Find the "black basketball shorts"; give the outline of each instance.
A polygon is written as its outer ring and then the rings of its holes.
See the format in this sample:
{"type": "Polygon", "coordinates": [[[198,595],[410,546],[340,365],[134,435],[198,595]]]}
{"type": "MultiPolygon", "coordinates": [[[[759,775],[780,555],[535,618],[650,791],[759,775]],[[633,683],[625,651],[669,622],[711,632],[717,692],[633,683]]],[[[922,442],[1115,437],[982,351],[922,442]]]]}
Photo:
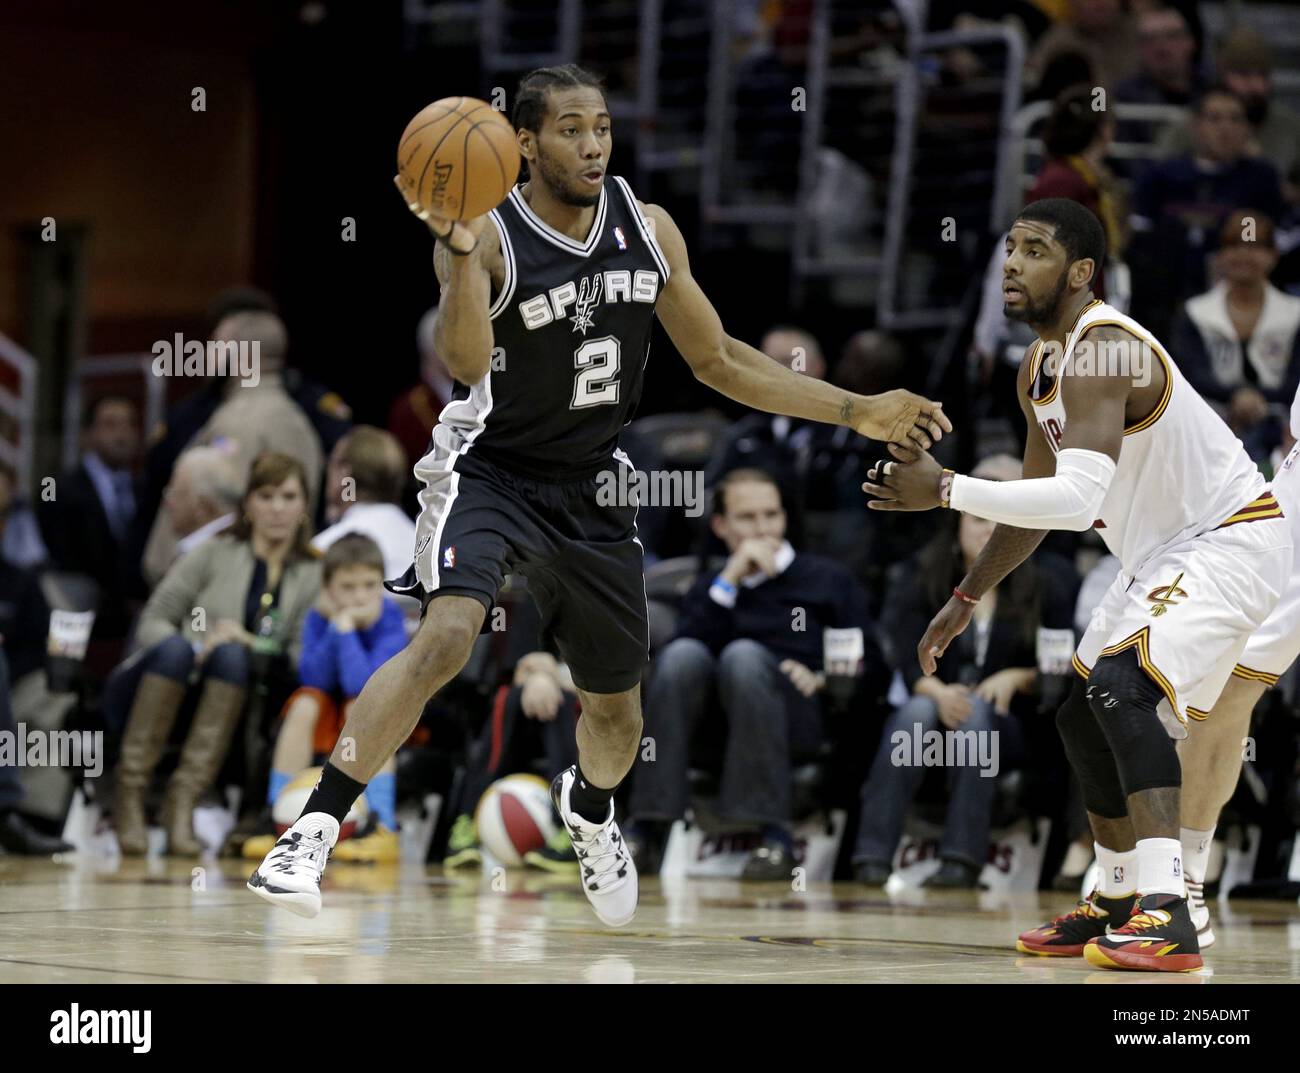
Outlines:
{"type": "MultiPolygon", "coordinates": [[[[648,657],[649,638],[642,551],[635,527],[636,505],[604,505],[597,501],[598,477],[558,484],[534,480],[494,464],[469,450],[443,450],[438,445],[440,427],[435,429],[435,445],[415,469],[425,485],[421,492],[414,561],[402,578],[384,583],[390,591],[420,598],[425,609],[435,596],[452,594],[478,598],[489,615],[507,574],[523,575],[542,616],[543,634],[552,636],[578,687],[592,693],[619,693],[638,685],[648,657]]],[[[632,464],[620,450],[610,464],[612,470],[632,464]]]]}

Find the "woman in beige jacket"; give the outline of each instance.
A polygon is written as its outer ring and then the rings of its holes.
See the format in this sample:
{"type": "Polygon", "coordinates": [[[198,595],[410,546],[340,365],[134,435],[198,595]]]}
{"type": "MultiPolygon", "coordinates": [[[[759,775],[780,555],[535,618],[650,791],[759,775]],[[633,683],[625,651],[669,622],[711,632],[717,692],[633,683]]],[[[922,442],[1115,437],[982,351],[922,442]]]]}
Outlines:
{"type": "Polygon", "coordinates": [[[115,729],[125,723],[117,777],[115,828],[123,854],[142,855],[147,850],[146,795],[188,689],[200,690],[196,712],[165,796],[162,820],[171,854],[194,855],[202,849],[191,828],[193,808],[218,774],[245,705],[255,653],[283,657],[296,668],[303,618],[321,589],[319,555],[311,549],[305,474],[300,463],[286,455],[267,452],[253,462],[238,521],[228,532],[212,537],[173,565],[150,597],[138,624],[133,654],[109,677],[104,700],[105,721],[115,729]]]}

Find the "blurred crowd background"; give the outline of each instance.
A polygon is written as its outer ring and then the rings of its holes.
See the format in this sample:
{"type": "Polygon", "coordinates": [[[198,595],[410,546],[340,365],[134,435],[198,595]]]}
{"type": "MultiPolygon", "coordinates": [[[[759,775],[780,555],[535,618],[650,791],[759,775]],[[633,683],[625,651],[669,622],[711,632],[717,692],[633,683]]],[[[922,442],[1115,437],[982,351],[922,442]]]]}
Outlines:
{"type": "MultiPolygon", "coordinates": [[[[1001,316],[1001,236],[1022,203],[1047,196],[1078,199],[1102,219],[1110,246],[1098,293],[1149,326],[1268,474],[1292,444],[1286,416],[1300,380],[1300,10],[1288,4],[1135,0],[657,0],[218,4],[93,6],[19,1],[0,10],[0,142],[8,146],[0,238],[0,720],[105,732],[110,770],[82,787],[125,853],[143,853],[152,816],[175,854],[201,850],[191,815],[221,790],[241,790],[218,850],[261,857],[278,793],[333,745],[351,697],[413,627],[413,612],[380,592],[409,563],[418,486],[410,473],[453,386],[432,344],[437,295],[428,237],[391,190],[395,145],[409,117],[436,97],[467,94],[508,106],[521,73],[573,61],[604,74],[615,136],[611,169],[673,214],[688,240],[694,272],[730,332],[801,372],[865,394],[902,386],[942,399],[957,429],[937,450],[946,466],[1015,480],[1026,428],[1013,389],[1028,330],[1001,316]],[[151,348],[177,336],[259,344],[258,387],[153,373],[151,348]],[[95,612],[83,653],[72,618],[51,627],[51,612],[95,612]]],[[[883,448],[843,429],[746,411],[700,386],[657,330],[641,408],[622,445],[647,474],[703,473],[707,509],[652,504],[640,512],[654,655],[643,694],[657,761],[637,768],[624,795],[628,836],[646,868],[660,860],[670,822],[684,817],[748,834],[747,878],[788,878],[798,820],[837,807],[849,817],[836,875],[884,883],[911,808],[942,828],[934,884],[969,888],[988,858],[990,833],[1025,817],[1052,821],[1040,882],[1076,885],[1091,852],[1050,714],[1069,678],[1068,652],[1117,566],[1093,535],[1058,533],[1001,585],[930,680],[916,667],[915,643],[992,530],[974,517],[869,513],[859,483],[883,448]],[[881,743],[913,726],[1000,731],[1001,774],[898,767],[881,743]],[[718,619],[709,579],[759,569],[731,615],[718,619]],[[851,667],[827,664],[823,630],[862,631],[851,667]]],[[[489,783],[512,770],[548,775],[571,762],[576,698],[522,590],[502,594],[504,617],[368,793],[370,820],[345,857],[390,861],[398,854],[397,808],[435,791],[443,800],[429,858],[468,868],[479,860],[473,807],[489,783]]],[[[1255,883],[1284,880],[1300,813],[1294,669],[1255,712],[1258,751],[1219,831],[1255,839],[1255,883]]],[[[13,853],[58,848],[79,775],[0,768],[0,846],[13,853]]],[[[533,855],[538,868],[570,869],[563,843],[533,855]]]]}

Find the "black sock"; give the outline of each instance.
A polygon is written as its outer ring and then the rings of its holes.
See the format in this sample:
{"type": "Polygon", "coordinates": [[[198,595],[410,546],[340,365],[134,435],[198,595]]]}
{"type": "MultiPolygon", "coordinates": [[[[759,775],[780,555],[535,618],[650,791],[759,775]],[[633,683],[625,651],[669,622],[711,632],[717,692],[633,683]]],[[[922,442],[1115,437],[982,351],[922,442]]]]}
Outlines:
{"type": "Polygon", "coordinates": [[[365,790],[366,785],[353,779],[327,761],[316,786],[308,798],[301,815],[316,812],[328,813],[342,824],[355,801],[365,790]]]}
{"type": "Polygon", "coordinates": [[[616,788],[603,789],[592,785],[577,766],[577,777],[570,792],[570,805],[574,812],[589,822],[602,825],[609,817],[611,799],[616,788]]]}

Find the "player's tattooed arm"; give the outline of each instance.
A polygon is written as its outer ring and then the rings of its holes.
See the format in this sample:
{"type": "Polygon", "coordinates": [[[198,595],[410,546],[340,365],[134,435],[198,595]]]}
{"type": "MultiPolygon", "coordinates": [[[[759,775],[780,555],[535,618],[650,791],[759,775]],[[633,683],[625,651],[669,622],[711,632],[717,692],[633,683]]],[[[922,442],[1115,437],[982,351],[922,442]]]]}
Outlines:
{"type": "Polygon", "coordinates": [[[692,276],[685,241],[670,215],[657,205],[642,205],[669,267],[670,276],[657,302],[656,312],[671,341],[686,360],[697,379],[725,395],[755,409],[850,427],[870,438],[928,448],[952,427],[939,405],[906,391],[892,391],[872,396],[856,395],[792,370],[725,332],[718,314],[692,276]]]}

